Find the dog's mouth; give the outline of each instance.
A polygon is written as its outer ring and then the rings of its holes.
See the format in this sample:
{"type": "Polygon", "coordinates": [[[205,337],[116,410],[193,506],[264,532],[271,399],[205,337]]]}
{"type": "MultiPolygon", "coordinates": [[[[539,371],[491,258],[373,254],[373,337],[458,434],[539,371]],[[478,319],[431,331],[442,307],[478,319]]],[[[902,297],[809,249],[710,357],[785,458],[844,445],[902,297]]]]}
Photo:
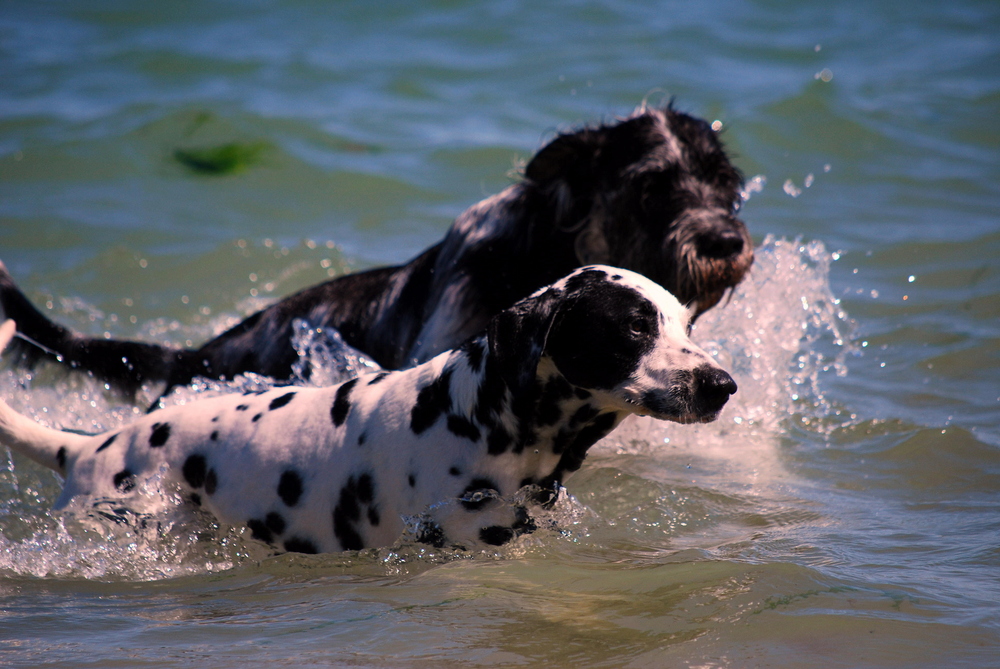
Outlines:
{"type": "Polygon", "coordinates": [[[681,302],[695,306],[695,318],[719,303],[728,290],[732,290],[739,284],[750,269],[754,259],[753,244],[743,227],[721,233],[703,236],[685,237],[677,248],[678,256],[672,290],[681,302]]]}
{"type": "Polygon", "coordinates": [[[720,415],[722,411],[717,411],[701,414],[688,412],[683,414],[667,413],[652,410],[633,400],[625,400],[631,405],[636,408],[631,412],[639,416],[647,416],[659,420],[674,422],[680,424],[697,424],[714,422],[720,415]]]}

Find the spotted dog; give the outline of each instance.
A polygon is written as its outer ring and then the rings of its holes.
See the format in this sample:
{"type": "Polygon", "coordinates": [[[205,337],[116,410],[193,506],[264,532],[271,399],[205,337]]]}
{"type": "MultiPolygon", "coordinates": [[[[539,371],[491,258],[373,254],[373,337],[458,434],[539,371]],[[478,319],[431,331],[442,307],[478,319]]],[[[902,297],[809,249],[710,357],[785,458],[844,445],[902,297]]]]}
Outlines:
{"type": "Polygon", "coordinates": [[[686,336],[690,312],[659,285],[630,271],[594,265],[581,269],[499,313],[481,335],[412,369],[366,375],[329,388],[281,387],[257,394],[224,396],[162,409],[120,430],[88,437],[42,427],[0,402],[0,442],[65,476],[57,509],[75,498],[125,498],[156,471],[179,488],[183,498],[211,512],[224,524],[249,527],[253,536],[290,552],[324,552],[390,545],[404,533],[404,517],[416,516],[452,498],[451,512],[434,518],[421,539],[439,545],[502,544],[531,525],[523,509],[500,502],[528,485],[549,491],[580,467],[590,447],[632,413],[684,423],[713,421],[736,388],[734,380],[686,336]]]}
{"type": "Polygon", "coordinates": [[[752,241],[739,217],[741,177],[729,160],[714,130],[704,121],[670,108],[643,107],[627,119],[556,136],[527,163],[522,181],[466,210],[458,217],[443,240],[404,265],[346,275],[296,293],[255,314],[197,349],[174,349],[154,344],[85,337],[51,321],[28,301],[0,262],[0,317],[15,319],[24,337],[18,349],[27,364],[51,356],[132,394],[146,382],[166,382],[167,388],[188,383],[193,377],[230,378],[247,371],[287,379],[298,356],[291,343],[293,320],[300,317],[316,327],[336,327],[346,342],[390,370],[425,361],[482,330],[493,315],[584,264],[602,263],[632,269],[659,283],[699,314],[715,305],[727,290],[738,284],[753,261],[752,241]]]}

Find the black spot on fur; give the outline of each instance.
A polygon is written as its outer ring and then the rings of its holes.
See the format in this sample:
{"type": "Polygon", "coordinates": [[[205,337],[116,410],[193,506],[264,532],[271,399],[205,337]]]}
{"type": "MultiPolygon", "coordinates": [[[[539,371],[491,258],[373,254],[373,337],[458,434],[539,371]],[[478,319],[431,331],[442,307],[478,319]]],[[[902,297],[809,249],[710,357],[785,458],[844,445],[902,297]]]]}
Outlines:
{"type": "Polygon", "coordinates": [[[470,368],[473,372],[477,373],[481,371],[482,363],[485,357],[486,345],[482,338],[476,338],[467,341],[462,347],[462,351],[466,354],[470,368]]]}
{"type": "Polygon", "coordinates": [[[573,387],[561,376],[557,376],[546,384],[539,400],[537,411],[537,421],[539,425],[554,425],[562,415],[561,403],[573,395],[573,387]]]}
{"type": "Polygon", "coordinates": [[[310,540],[297,537],[292,537],[284,542],[284,547],[286,551],[308,554],[316,554],[319,552],[315,544],[310,540]]]}
{"type": "Polygon", "coordinates": [[[211,422],[215,423],[218,422],[220,417],[218,416],[216,416],[211,419],[211,422]]]}
{"type": "Polygon", "coordinates": [[[295,470],[289,469],[282,473],[277,489],[278,495],[287,506],[292,507],[297,504],[302,494],[303,488],[301,476],[295,470]]]}
{"type": "Polygon", "coordinates": [[[368,381],[367,385],[371,386],[376,384],[380,382],[388,376],[389,376],[389,372],[384,371],[373,375],[368,381]]]}
{"type": "Polygon", "coordinates": [[[571,446],[571,450],[580,453],[580,463],[582,464],[583,457],[588,449],[597,441],[602,438],[610,432],[614,425],[617,417],[615,413],[610,412],[598,416],[588,425],[580,430],[576,438],[571,446]]]}
{"type": "Polygon", "coordinates": [[[135,483],[134,477],[131,471],[127,469],[124,469],[113,476],[113,482],[116,489],[122,492],[128,492],[135,488],[135,483]]]}
{"type": "Polygon", "coordinates": [[[341,490],[337,504],[335,508],[335,520],[341,518],[352,524],[360,518],[360,505],[357,496],[356,485],[352,476],[341,490]]]}
{"type": "Polygon", "coordinates": [[[580,407],[571,418],[569,424],[571,427],[575,427],[583,423],[587,423],[597,416],[599,409],[591,405],[587,404],[580,407]]]}
{"type": "Polygon", "coordinates": [[[436,548],[442,548],[446,542],[446,537],[442,528],[435,523],[428,522],[421,524],[419,533],[416,538],[417,542],[429,545],[436,548]]]}
{"type": "Polygon", "coordinates": [[[96,449],[95,453],[98,453],[108,448],[116,439],[118,435],[116,434],[110,437],[105,441],[96,449]]]}
{"type": "Polygon", "coordinates": [[[262,413],[258,413],[252,419],[251,418],[252,422],[256,422],[261,418],[263,414],[262,413]]]}
{"type": "Polygon", "coordinates": [[[519,506],[515,508],[516,520],[512,526],[508,527],[496,525],[483,528],[480,529],[479,538],[485,543],[490,545],[499,546],[507,543],[518,536],[535,531],[537,527],[534,521],[523,506],[519,506]]]}
{"type": "Polygon", "coordinates": [[[265,518],[264,523],[267,528],[276,535],[280,535],[285,531],[286,523],[283,517],[278,512],[269,512],[265,518]]]}
{"type": "Polygon", "coordinates": [[[66,447],[60,447],[57,452],[56,457],[57,463],[60,469],[64,469],[66,461],[66,447]]]}
{"type": "Polygon", "coordinates": [[[553,453],[558,455],[564,452],[567,447],[576,435],[576,431],[563,428],[553,437],[551,449],[553,453]]]}
{"type": "Polygon", "coordinates": [[[247,526],[251,531],[252,538],[268,543],[273,543],[273,534],[262,520],[258,519],[251,519],[247,521],[247,526]]]}
{"type": "Polygon", "coordinates": [[[210,440],[213,441],[217,441],[219,435],[218,431],[213,431],[210,436],[210,440]]]}
{"type": "Polygon", "coordinates": [[[371,526],[377,526],[380,521],[380,515],[377,508],[373,503],[375,495],[375,485],[371,475],[366,473],[356,477],[350,476],[340,492],[337,504],[334,509],[333,516],[334,533],[342,547],[346,550],[359,550],[365,547],[357,525],[361,517],[362,505],[367,507],[366,517],[371,526]]]}
{"type": "Polygon", "coordinates": [[[480,529],[479,536],[480,540],[489,545],[500,546],[509,542],[517,536],[513,528],[495,525],[480,529]]]}
{"type": "Polygon", "coordinates": [[[490,490],[499,493],[498,487],[495,482],[487,478],[475,478],[469,484],[460,496],[462,506],[469,511],[478,511],[491,501],[491,497],[484,495],[475,500],[476,493],[488,493],[490,490]]]}
{"type": "Polygon", "coordinates": [[[480,385],[474,415],[478,423],[486,427],[492,427],[496,425],[496,416],[500,415],[503,411],[507,388],[496,362],[491,358],[486,358],[484,377],[480,385]]]}
{"type": "Polygon", "coordinates": [[[336,393],[334,402],[331,409],[331,417],[334,425],[338,427],[344,423],[351,407],[350,394],[357,381],[357,377],[345,383],[339,387],[336,393]]]}
{"type": "Polygon", "coordinates": [[[457,467],[452,466],[449,470],[449,474],[456,477],[461,476],[461,470],[457,467]]]}
{"type": "Polygon", "coordinates": [[[363,432],[359,435],[358,440],[358,446],[363,446],[367,438],[366,433],[363,432]]]}
{"type": "Polygon", "coordinates": [[[450,414],[447,420],[447,427],[450,432],[456,436],[469,439],[474,442],[478,442],[481,436],[480,431],[471,421],[461,416],[450,414]]]}
{"type": "Polygon", "coordinates": [[[192,493],[189,498],[191,503],[196,506],[200,507],[202,502],[200,495],[196,493],[192,493]]]}
{"type": "Polygon", "coordinates": [[[198,489],[204,485],[207,471],[207,465],[206,458],[200,454],[192,454],[184,462],[182,468],[183,475],[186,481],[191,488],[198,489]]]}
{"type": "Polygon", "coordinates": [[[366,473],[360,476],[357,483],[357,496],[359,501],[366,504],[370,503],[373,499],[374,493],[374,487],[371,475],[366,473]]]}
{"type": "Polygon", "coordinates": [[[295,392],[290,392],[276,398],[270,402],[268,409],[270,410],[274,410],[285,406],[293,399],[296,394],[295,392]]]}
{"type": "Polygon", "coordinates": [[[236,411],[246,411],[249,407],[249,405],[245,404],[241,404],[236,407],[236,411]]]}
{"type": "Polygon", "coordinates": [[[411,429],[416,434],[421,434],[433,425],[451,406],[450,387],[451,370],[443,373],[436,379],[419,391],[416,402],[411,412],[411,429]]]}
{"type": "Polygon", "coordinates": [[[163,446],[169,439],[171,428],[169,423],[156,423],[152,426],[152,430],[149,442],[149,446],[154,448],[163,446]]]}
{"type": "Polygon", "coordinates": [[[345,518],[344,513],[339,505],[335,508],[333,516],[334,532],[343,550],[360,550],[365,547],[360,535],[352,523],[345,518]]]}
{"type": "Polygon", "coordinates": [[[410,487],[415,487],[416,479],[414,475],[410,474],[408,477],[408,482],[410,487]]]}
{"type": "Polygon", "coordinates": [[[609,433],[615,424],[618,415],[613,412],[597,415],[593,421],[576,431],[561,431],[556,440],[560,449],[556,450],[557,444],[553,444],[553,451],[557,453],[562,452],[562,456],[555,470],[539,484],[544,488],[554,488],[562,478],[565,473],[577,471],[582,465],[588,449],[597,441],[609,433]]]}
{"type": "Polygon", "coordinates": [[[537,439],[537,434],[533,428],[537,422],[535,417],[539,398],[542,393],[541,383],[536,380],[522,390],[512,398],[511,412],[519,418],[518,425],[518,430],[513,442],[513,452],[521,453],[526,445],[534,443],[537,439]]]}
{"type": "Polygon", "coordinates": [[[217,488],[218,482],[217,475],[214,469],[209,469],[206,475],[204,488],[206,493],[210,495],[214,494],[217,488]]]}
{"type": "Polygon", "coordinates": [[[504,429],[498,426],[493,429],[493,431],[488,434],[487,439],[488,454],[493,455],[499,455],[504,453],[509,447],[512,441],[511,435],[504,429]]]}

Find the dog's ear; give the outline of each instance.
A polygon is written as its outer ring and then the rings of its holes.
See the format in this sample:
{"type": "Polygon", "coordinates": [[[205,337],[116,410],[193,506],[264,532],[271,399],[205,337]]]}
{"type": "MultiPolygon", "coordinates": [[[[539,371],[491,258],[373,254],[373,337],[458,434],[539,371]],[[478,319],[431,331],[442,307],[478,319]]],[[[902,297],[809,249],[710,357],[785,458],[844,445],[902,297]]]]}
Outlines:
{"type": "Polygon", "coordinates": [[[593,206],[594,195],[597,189],[595,162],[602,140],[602,129],[585,129],[576,132],[560,135],[543,147],[532,159],[525,168],[525,179],[537,188],[550,203],[554,211],[552,223],[556,228],[574,232],[582,225],[593,206]]]}
{"type": "Polygon", "coordinates": [[[575,132],[559,135],[537,152],[525,168],[525,177],[543,188],[558,180],[570,182],[577,182],[586,178],[591,169],[592,160],[599,141],[598,137],[599,131],[586,129],[575,132]]]}
{"type": "Polygon", "coordinates": [[[487,336],[490,354],[503,380],[515,395],[527,390],[534,381],[538,365],[545,348],[547,338],[556,314],[562,291],[551,288],[541,294],[524,299],[491,319],[487,329],[487,336]]]}
{"type": "Polygon", "coordinates": [[[616,123],[560,135],[540,150],[525,168],[525,178],[547,195],[555,207],[557,227],[569,231],[574,231],[584,224],[587,216],[593,208],[595,195],[605,191],[618,191],[627,167],[641,160],[655,144],[657,117],[651,112],[641,114],[616,123]]]}

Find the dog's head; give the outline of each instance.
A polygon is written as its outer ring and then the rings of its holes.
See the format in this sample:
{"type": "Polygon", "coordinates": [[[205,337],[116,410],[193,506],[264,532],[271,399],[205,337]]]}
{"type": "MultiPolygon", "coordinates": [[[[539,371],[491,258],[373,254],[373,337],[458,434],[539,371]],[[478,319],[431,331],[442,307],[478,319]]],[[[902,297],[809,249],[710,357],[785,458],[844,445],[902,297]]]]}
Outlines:
{"type": "Polygon", "coordinates": [[[506,382],[516,392],[527,392],[535,382],[540,360],[548,357],[569,383],[601,396],[615,410],[684,423],[713,421],[738,387],[731,377],[687,337],[689,311],[660,286],[635,272],[604,266],[586,266],[494,317],[488,329],[489,350],[506,382]]]}
{"type": "Polygon", "coordinates": [[[605,263],[628,268],[651,278],[694,309],[694,317],[718,303],[724,293],[738,284],[753,262],[752,242],[743,222],[736,215],[741,203],[742,177],[726,155],[715,131],[704,121],[668,107],[664,110],[643,107],[632,116],[616,123],[561,135],[542,148],[525,168],[525,178],[551,201],[557,228],[576,234],[576,253],[581,263],[605,263]]]}

